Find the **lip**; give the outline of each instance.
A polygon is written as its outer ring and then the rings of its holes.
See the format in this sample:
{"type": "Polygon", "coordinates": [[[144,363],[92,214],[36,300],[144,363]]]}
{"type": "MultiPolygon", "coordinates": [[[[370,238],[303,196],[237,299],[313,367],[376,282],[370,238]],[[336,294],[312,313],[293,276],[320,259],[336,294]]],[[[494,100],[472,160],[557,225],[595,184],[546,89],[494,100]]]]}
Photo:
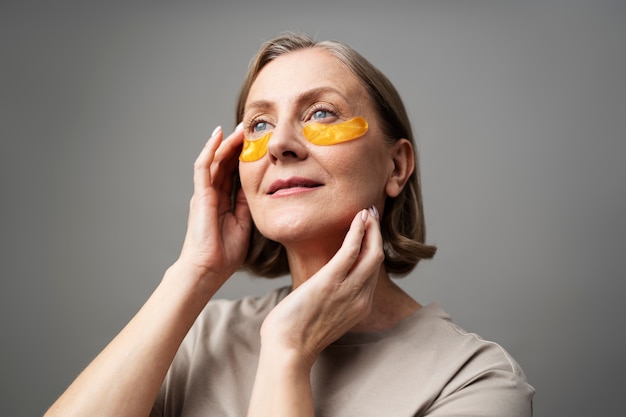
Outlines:
{"type": "Polygon", "coordinates": [[[312,190],[323,185],[323,184],[310,178],[298,177],[292,177],[285,179],[279,179],[272,182],[268,190],[268,194],[272,196],[275,195],[281,195],[290,194],[312,190]]]}

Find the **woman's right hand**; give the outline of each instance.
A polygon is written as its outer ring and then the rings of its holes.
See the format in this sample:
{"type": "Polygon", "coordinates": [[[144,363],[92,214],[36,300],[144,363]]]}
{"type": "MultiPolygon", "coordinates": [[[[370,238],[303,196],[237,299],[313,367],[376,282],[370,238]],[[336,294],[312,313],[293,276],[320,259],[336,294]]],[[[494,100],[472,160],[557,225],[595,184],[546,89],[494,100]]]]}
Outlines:
{"type": "Polygon", "coordinates": [[[194,175],[194,193],[192,198],[187,232],[180,257],[168,270],[160,284],[143,306],[127,325],[85,369],[51,407],[45,416],[93,415],[123,417],[148,416],[166,373],[182,341],[206,303],[223,283],[243,262],[247,249],[251,224],[251,218],[245,198],[241,190],[237,195],[235,207],[231,208],[231,196],[234,184],[233,174],[237,166],[237,154],[243,139],[242,129],[238,129],[223,141],[222,129],[216,129],[195,162],[194,175]]]}
{"type": "Polygon", "coordinates": [[[224,140],[222,129],[217,127],[194,163],[194,192],[191,199],[187,230],[180,256],[175,265],[181,266],[192,275],[210,286],[214,292],[243,264],[249,242],[251,227],[251,217],[245,197],[241,189],[237,193],[233,209],[231,200],[234,184],[234,174],[237,167],[239,150],[243,140],[243,129],[239,127],[224,140]]]}

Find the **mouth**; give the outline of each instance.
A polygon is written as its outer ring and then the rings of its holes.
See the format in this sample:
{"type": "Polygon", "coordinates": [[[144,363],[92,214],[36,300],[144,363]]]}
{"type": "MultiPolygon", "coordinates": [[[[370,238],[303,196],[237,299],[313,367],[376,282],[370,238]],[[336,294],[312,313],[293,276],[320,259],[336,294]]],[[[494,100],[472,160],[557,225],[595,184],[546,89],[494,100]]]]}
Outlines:
{"type": "Polygon", "coordinates": [[[298,177],[292,177],[287,179],[280,179],[273,182],[270,186],[268,192],[269,195],[273,195],[279,193],[290,191],[295,191],[299,189],[311,189],[319,187],[324,185],[320,183],[311,179],[298,177]]]}

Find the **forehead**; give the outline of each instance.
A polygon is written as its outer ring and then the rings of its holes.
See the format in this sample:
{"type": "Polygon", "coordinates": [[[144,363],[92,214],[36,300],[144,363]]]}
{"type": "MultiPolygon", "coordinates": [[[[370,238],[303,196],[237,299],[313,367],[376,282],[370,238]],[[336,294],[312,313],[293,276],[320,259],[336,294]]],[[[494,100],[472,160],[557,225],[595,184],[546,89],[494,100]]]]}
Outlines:
{"type": "Polygon", "coordinates": [[[246,108],[250,102],[258,100],[273,102],[279,102],[303,95],[315,90],[324,91],[334,91],[350,102],[361,102],[367,99],[367,93],[360,79],[355,75],[336,57],[331,52],[318,48],[310,48],[288,53],[280,56],[270,62],[260,71],[250,89],[246,102],[246,108]]]}

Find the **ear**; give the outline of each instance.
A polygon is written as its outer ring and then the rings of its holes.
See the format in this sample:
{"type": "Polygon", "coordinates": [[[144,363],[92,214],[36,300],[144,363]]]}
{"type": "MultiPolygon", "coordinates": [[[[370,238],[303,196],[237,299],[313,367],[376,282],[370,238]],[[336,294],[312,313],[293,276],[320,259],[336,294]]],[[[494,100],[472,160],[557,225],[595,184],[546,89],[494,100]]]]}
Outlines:
{"type": "Polygon", "coordinates": [[[412,143],[406,139],[399,139],[390,147],[390,155],[392,159],[393,166],[387,181],[385,189],[386,193],[389,197],[397,197],[403,189],[405,185],[415,168],[415,158],[412,143]]]}

